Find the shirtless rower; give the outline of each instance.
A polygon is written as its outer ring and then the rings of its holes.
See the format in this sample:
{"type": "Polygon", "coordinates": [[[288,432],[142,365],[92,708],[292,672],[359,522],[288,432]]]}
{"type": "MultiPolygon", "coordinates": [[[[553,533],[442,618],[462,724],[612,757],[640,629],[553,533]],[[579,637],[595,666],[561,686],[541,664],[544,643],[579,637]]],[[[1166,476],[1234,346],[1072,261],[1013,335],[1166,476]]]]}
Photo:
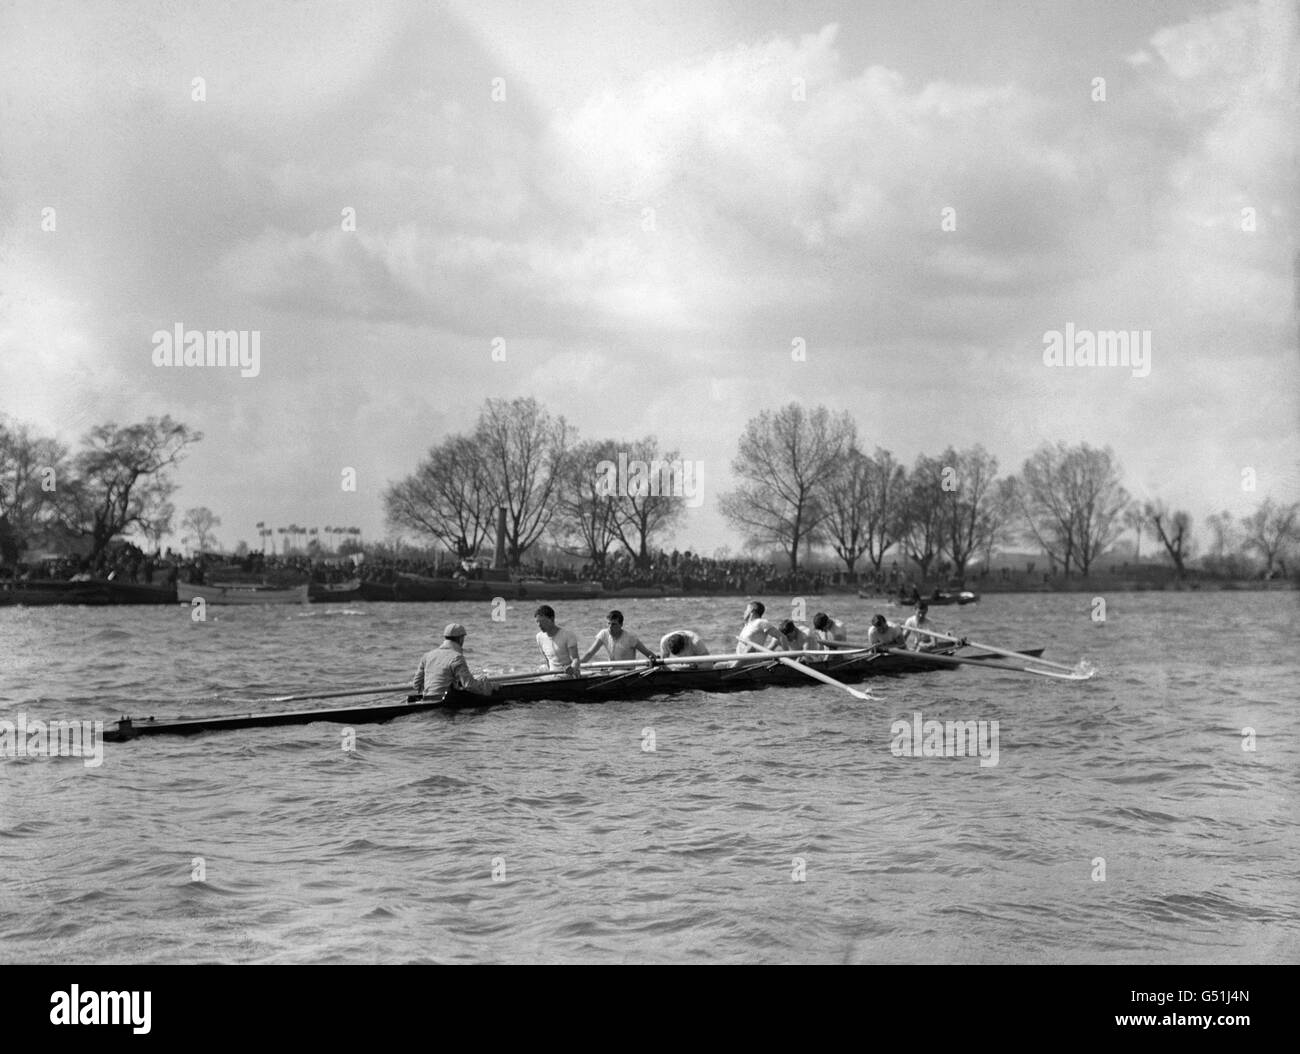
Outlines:
{"type": "Polygon", "coordinates": [[[789,646],[779,627],[771,621],[764,618],[765,606],[759,601],[749,601],[745,611],[745,624],[739,635],[740,641],[738,652],[743,653],[765,648],[769,650],[789,650],[789,646]]]}
{"type": "Polygon", "coordinates": [[[640,654],[652,659],[658,658],[638,637],[625,629],[623,614],[617,610],[611,610],[606,617],[606,628],[598,632],[592,644],[580,658],[579,662],[584,663],[591,659],[603,646],[606,650],[610,661],[629,660],[634,659],[640,654]]]}
{"type": "Polygon", "coordinates": [[[539,630],[536,636],[537,643],[549,670],[566,673],[571,676],[577,676],[581,674],[578,641],[572,630],[564,629],[556,624],[554,610],[548,605],[540,605],[535,612],[535,617],[539,630]]]}

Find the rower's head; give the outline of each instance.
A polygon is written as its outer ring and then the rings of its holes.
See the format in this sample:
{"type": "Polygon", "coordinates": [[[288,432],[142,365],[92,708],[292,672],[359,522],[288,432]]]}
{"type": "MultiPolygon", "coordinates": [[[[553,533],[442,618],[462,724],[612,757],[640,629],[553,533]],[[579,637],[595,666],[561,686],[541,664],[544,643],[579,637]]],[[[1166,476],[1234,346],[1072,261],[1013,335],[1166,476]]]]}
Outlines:
{"type": "Polygon", "coordinates": [[[871,618],[871,625],[880,630],[884,630],[887,626],[887,621],[884,615],[877,613],[871,618]]]}
{"type": "Polygon", "coordinates": [[[814,615],[813,622],[814,629],[819,630],[826,630],[830,628],[830,619],[827,614],[818,612],[814,615]]]}
{"type": "Polygon", "coordinates": [[[675,655],[680,654],[683,650],[686,643],[686,639],[684,635],[680,633],[673,633],[667,638],[666,646],[669,653],[675,655]]]}
{"type": "Polygon", "coordinates": [[[928,611],[928,604],[923,600],[916,603],[916,615],[920,618],[926,618],[928,611]]]}
{"type": "Polygon", "coordinates": [[[607,626],[613,636],[618,636],[622,629],[624,620],[623,614],[617,610],[611,610],[606,617],[607,626]]]}
{"type": "Polygon", "coordinates": [[[780,629],[783,635],[789,638],[793,638],[796,631],[796,626],[793,620],[785,620],[780,625],[780,629]]]}
{"type": "Polygon", "coordinates": [[[746,605],[746,620],[763,617],[765,610],[765,605],[758,601],[751,601],[746,605]]]}
{"type": "Polygon", "coordinates": [[[444,640],[450,641],[458,646],[462,646],[466,633],[465,626],[457,623],[447,625],[444,631],[444,640]]]}
{"type": "Polygon", "coordinates": [[[540,605],[535,612],[535,618],[539,629],[549,633],[556,628],[555,617],[555,611],[548,605],[540,605]]]}

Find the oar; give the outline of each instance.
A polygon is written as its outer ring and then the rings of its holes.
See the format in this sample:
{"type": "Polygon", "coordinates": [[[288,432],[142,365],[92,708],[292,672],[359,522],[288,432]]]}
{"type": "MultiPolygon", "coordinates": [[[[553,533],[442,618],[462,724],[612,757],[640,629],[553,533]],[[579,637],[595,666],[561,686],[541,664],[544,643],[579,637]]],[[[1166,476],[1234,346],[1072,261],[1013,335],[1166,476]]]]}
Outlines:
{"type": "Polygon", "coordinates": [[[835,641],[826,641],[822,643],[828,647],[840,649],[846,653],[859,651],[866,652],[877,650],[885,646],[881,643],[873,644],[869,644],[835,641]]]}
{"type": "MultiPolygon", "coordinates": [[[[707,664],[725,661],[752,660],[756,658],[756,654],[751,652],[738,653],[683,656],[670,656],[659,661],[666,665],[689,664],[707,664]]],[[[643,659],[599,661],[583,664],[582,669],[614,669],[648,665],[648,660],[643,659]]]]}
{"type": "Polygon", "coordinates": [[[924,663],[927,662],[944,665],[970,665],[983,668],[1005,670],[1015,672],[1023,672],[1070,680],[1087,679],[1076,674],[1068,674],[1047,670],[1040,670],[992,661],[943,655],[938,653],[895,648],[887,648],[885,653],[924,663]]]}
{"type": "Polygon", "coordinates": [[[302,694],[268,697],[256,700],[240,700],[238,701],[275,702],[290,702],[306,700],[323,699],[384,693],[411,690],[412,683],[409,681],[398,684],[393,684],[328,692],[315,692],[302,694]]]}
{"type": "Polygon", "coordinates": [[[812,678],[842,689],[860,700],[873,701],[875,697],[867,693],[862,692],[827,675],[783,656],[779,653],[761,647],[741,637],[735,639],[749,644],[760,653],[765,654],[770,658],[775,658],[784,665],[801,672],[812,678]]]}
{"type": "MultiPolygon", "coordinates": [[[[1053,667],[1072,675],[1072,679],[1086,679],[1092,676],[1095,671],[1083,663],[1073,667],[1051,661],[996,647],[967,639],[967,643],[971,646],[1011,658],[1041,666],[1053,667]]],[[[907,628],[952,643],[961,643],[958,639],[935,631],[917,627],[907,628]]],[[[1043,673],[1047,671],[1034,670],[1028,672],[1043,673]]]]}

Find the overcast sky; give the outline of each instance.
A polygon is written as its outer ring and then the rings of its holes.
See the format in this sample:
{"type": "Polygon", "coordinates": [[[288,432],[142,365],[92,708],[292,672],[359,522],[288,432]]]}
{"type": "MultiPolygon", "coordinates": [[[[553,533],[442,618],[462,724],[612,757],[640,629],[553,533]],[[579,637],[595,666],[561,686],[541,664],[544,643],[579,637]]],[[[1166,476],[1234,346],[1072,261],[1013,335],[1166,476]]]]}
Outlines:
{"type": "Polygon", "coordinates": [[[120,4],[29,2],[0,5],[0,411],[72,443],[92,424],[169,413],[205,434],[178,472],[177,510],[204,504],[222,517],[221,542],[256,541],[254,523],[357,526],[383,537],[382,492],[445,434],[470,428],[485,397],[534,396],[589,438],[655,436],[704,466],[705,500],[683,520],[681,548],[740,547],[716,509],[746,420],[791,400],[851,411],[867,449],[882,445],[903,460],[982,442],[1011,472],[1044,440],[1114,447],[1132,493],[1206,514],[1249,511],[1264,496],[1300,499],[1300,358],[1297,354],[1297,14],[1293,2],[878,2],[580,2],[120,4]],[[186,328],[260,331],[260,374],[153,366],[153,333],[186,328]],[[1044,366],[1044,333],[1075,329],[1151,331],[1151,370],[1044,366]],[[340,490],[342,468],[356,468],[357,492],[340,490]],[[1242,491],[1242,469],[1255,469],[1257,491],[1242,491]]]}

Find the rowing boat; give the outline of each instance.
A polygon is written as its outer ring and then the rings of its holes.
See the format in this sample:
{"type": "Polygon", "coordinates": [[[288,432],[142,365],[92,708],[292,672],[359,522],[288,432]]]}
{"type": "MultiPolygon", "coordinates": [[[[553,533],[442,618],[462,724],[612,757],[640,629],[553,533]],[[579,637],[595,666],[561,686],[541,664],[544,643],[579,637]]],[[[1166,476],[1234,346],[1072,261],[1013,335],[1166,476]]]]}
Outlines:
{"type": "MultiPolygon", "coordinates": [[[[103,733],[106,742],[120,742],[151,735],[191,735],[205,732],[326,722],[348,724],[383,723],[401,716],[437,710],[476,709],[512,703],[551,701],[598,703],[689,692],[717,693],[756,690],[774,686],[807,687],[810,683],[805,674],[773,660],[750,658],[741,664],[719,668],[691,667],[673,664],[593,671],[577,677],[546,673],[500,681],[490,697],[454,688],[440,701],[410,697],[401,702],[293,711],[253,712],[213,717],[167,720],[123,718],[103,733]]],[[[947,649],[943,652],[897,652],[886,655],[853,653],[817,658],[810,666],[844,684],[857,683],[871,677],[949,669],[960,649],[947,649]]],[[[961,661],[980,662],[998,657],[992,652],[963,654],[961,661]]],[[[1022,653],[1039,657],[1041,648],[1022,653]]],[[[790,658],[802,653],[785,652],[782,657],[790,658]]]]}
{"type": "Polygon", "coordinates": [[[77,581],[49,580],[36,580],[0,583],[0,606],[18,605],[29,606],[70,605],[100,606],[150,604],[174,604],[177,600],[177,591],[170,586],[124,582],[102,579],[89,579],[77,581]]]}
{"type": "Polygon", "coordinates": [[[463,576],[456,578],[433,578],[406,572],[396,572],[393,584],[393,599],[400,602],[436,602],[482,600],[489,600],[498,595],[512,600],[522,594],[514,583],[470,579],[463,576]]]}
{"type": "Polygon", "coordinates": [[[313,582],[308,584],[308,598],[311,603],[349,603],[362,598],[362,581],[358,578],[341,582],[329,583],[323,583],[313,582]]]}
{"type": "Polygon", "coordinates": [[[197,598],[202,598],[206,603],[228,605],[299,604],[308,602],[309,585],[305,584],[284,588],[269,587],[241,584],[198,584],[181,582],[177,584],[177,597],[180,602],[188,604],[197,598]]]}
{"type": "Polygon", "coordinates": [[[462,575],[454,578],[432,578],[408,572],[396,572],[392,588],[392,595],[381,597],[402,602],[438,602],[493,599],[500,596],[509,599],[535,599],[541,601],[591,599],[605,597],[603,584],[596,580],[568,582],[533,579],[511,580],[503,577],[487,578],[468,578],[462,575]]]}

